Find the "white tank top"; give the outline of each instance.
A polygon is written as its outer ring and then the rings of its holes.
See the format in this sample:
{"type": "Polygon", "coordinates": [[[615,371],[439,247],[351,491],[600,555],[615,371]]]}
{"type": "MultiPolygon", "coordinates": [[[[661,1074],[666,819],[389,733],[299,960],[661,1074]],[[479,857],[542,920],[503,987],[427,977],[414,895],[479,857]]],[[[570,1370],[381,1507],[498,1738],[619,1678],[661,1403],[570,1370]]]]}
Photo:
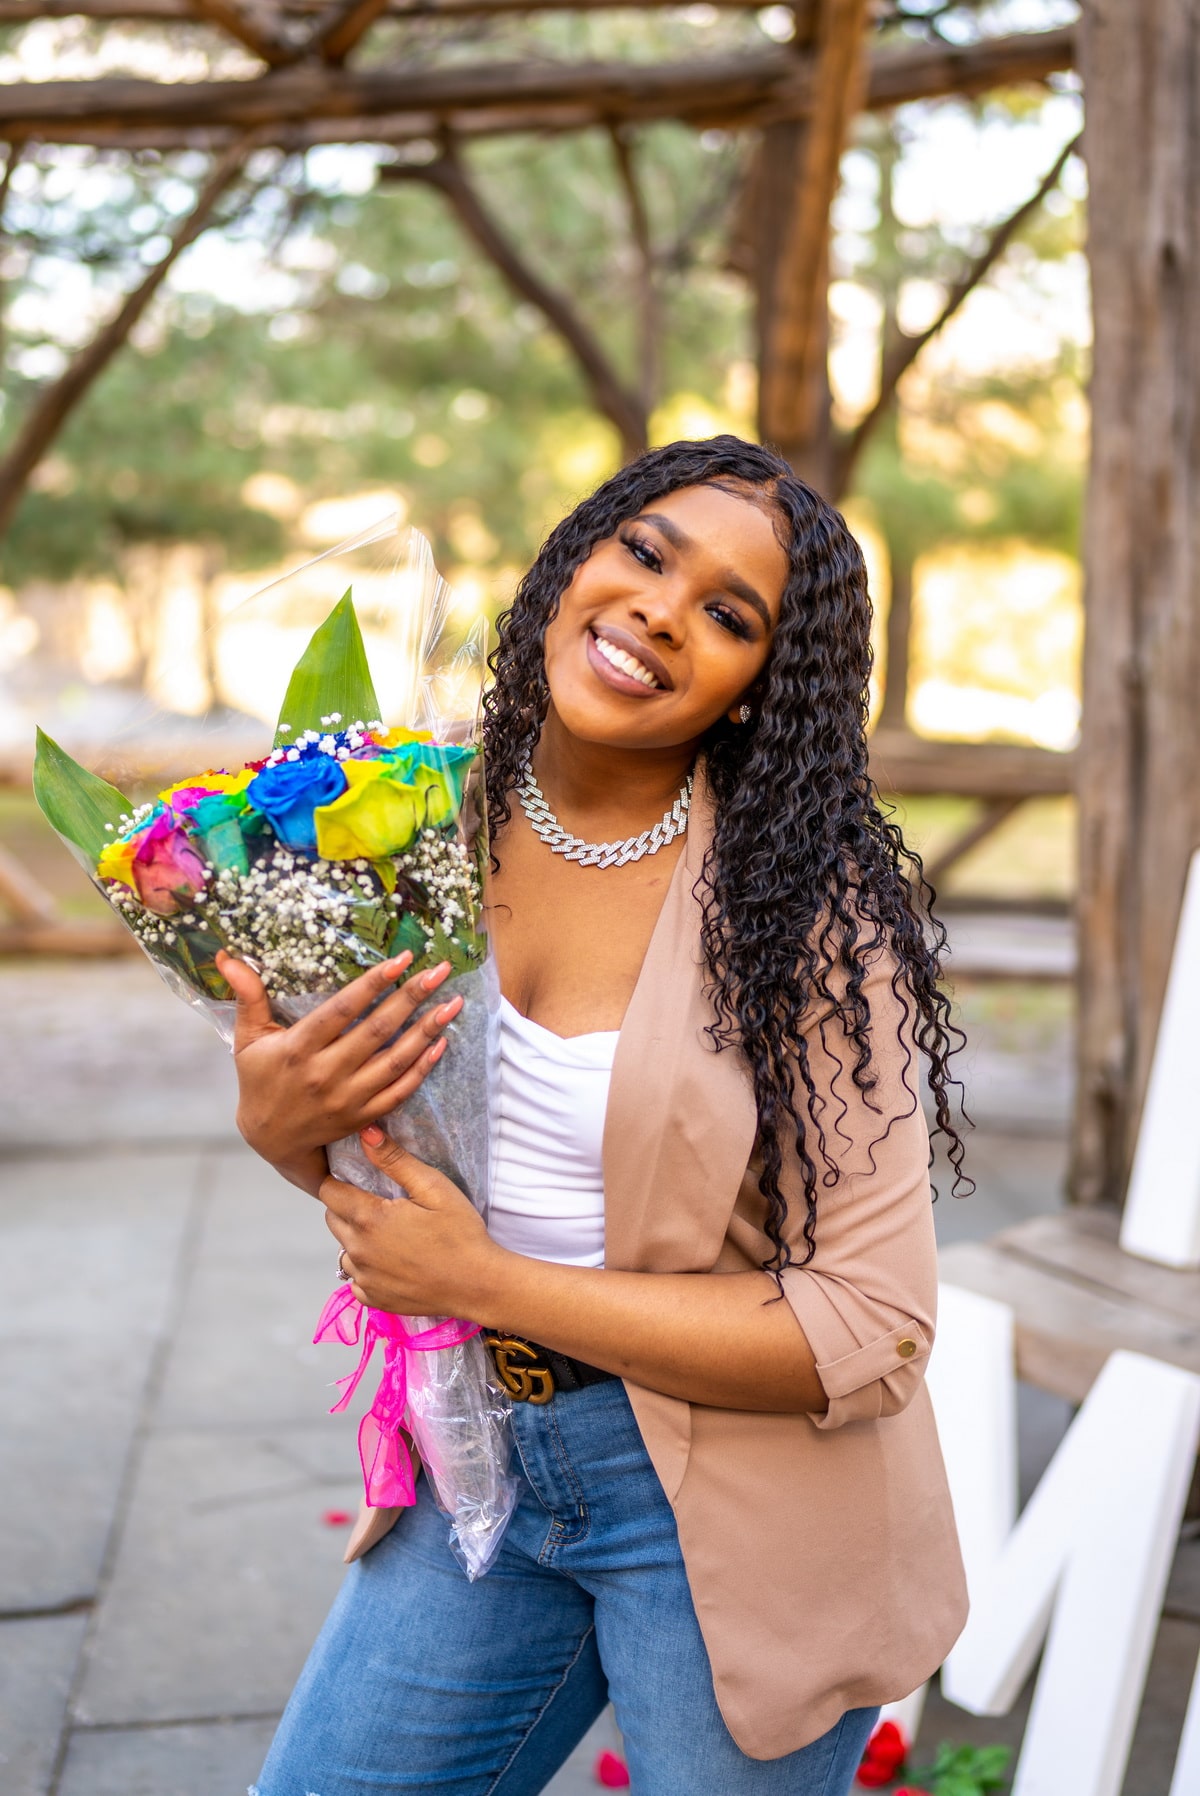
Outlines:
{"type": "Polygon", "coordinates": [[[618,1032],[608,1030],[564,1039],[527,1018],[502,997],[498,1125],[489,1217],[489,1233],[503,1247],[524,1255],[576,1266],[598,1267],[604,1264],[604,1200],[601,1149],[610,1077],[618,1032]]]}

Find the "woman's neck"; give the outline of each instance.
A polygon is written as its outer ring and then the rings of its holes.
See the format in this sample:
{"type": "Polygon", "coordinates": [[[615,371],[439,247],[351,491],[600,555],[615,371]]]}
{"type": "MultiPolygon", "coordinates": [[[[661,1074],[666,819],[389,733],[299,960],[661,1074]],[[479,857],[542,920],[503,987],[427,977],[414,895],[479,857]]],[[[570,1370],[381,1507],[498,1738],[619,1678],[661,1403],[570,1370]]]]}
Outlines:
{"type": "Polygon", "coordinates": [[[610,835],[634,834],[668,810],[695,762],[696,743],[663,748],[639,749],[585,742],[569,733],[551,706],[533,757],[534,774],[553,811],[570,814],[576,833],[584,833],[579,826],[585,818],[611,827],[610,835]]]}

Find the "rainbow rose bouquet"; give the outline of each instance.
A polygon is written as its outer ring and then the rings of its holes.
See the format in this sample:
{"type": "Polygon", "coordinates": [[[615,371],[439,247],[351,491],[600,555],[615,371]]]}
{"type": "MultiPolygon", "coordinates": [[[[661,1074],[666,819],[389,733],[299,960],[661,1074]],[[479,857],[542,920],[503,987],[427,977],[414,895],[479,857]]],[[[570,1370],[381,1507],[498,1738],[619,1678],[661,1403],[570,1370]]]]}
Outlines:
{"type": "MultiPolygon", "coordinates": [[[[314,634],[290,679],[272,746],[262,758],[238,769],[198,772],[136,805],[39,732],[34,791],[44,813],[174,991],[204,1013],[231,1044],[235,1006],[215,959],[223,948],[259,971],[278,1021],[291,1024],[368,968],[410,949],[414,972],[448,959],[452,972],[431,1002],[462,995],[462,1009],[445,1031],[450,1047],[413,1096],[380,1122],[392,1137],[455,1181],[485,1214],[498,1035],[498,985],[482,921],[482,882],[487,853],[482,758],[474,723],[453,725],[437,708],[432,668],[439,653],[445,594],[423,539],[417,538],[419,578],[410,602],[422,612],[408,636],[420,656],[404,720],[387,728],[381,718],[350,590],[314,634]]],[[[491,1563],[515,1500],[506,1398],[474,1324],[364,1310],[341,1284],[322,1313],[315,1338],[360,1345],[362,1355],[335,1408],[347,1405],[377,1344],[383,1347],[384,1376],[358,1434],[367,1500],[375,1508],[414,1502],[412,1466],[400,1432],[409,1432],[451,1524],[451,1544],[471,1577],[491,1563]]],[[[333,1173],[387,1198],[405,1195],[371,1164],[354,1135],[328,1149],[333,1173]]],[[[458,652],[456,672],[482,676],[484,637],[479,629],[458,652]]]]}

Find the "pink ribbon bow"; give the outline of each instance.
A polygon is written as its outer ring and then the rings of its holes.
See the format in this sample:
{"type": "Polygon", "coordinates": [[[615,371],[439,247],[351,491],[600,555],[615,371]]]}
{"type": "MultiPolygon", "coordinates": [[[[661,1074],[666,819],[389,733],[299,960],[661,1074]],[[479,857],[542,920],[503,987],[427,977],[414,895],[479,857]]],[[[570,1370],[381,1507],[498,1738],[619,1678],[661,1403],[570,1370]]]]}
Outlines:
{"type": "Polygon", "coordinates": [[[479,1325],[449,1318],[425,1330],[411,1333],[402,1317],[359,1305],[348,1285],[341,1284],[324,1305],[313,1339],[317,1344],[330,1340],[353,1346],[362,1338],[362,1349],[356,1369],[336,1382],[342,1394],[330,1414],[347,1408],[368,1365],[377,1341],[384,1342],[384,1368],[372,1405],[359,1424],[358,1441],[367,1506],[384,1508],[410,1506],[415,1502],[415,1487],[410,1458],[401,1448],[399,1437],[407,1404],[407,1358],[410,1350],[432,1351],[461,1344],[479,1332],[479,1325]]]}

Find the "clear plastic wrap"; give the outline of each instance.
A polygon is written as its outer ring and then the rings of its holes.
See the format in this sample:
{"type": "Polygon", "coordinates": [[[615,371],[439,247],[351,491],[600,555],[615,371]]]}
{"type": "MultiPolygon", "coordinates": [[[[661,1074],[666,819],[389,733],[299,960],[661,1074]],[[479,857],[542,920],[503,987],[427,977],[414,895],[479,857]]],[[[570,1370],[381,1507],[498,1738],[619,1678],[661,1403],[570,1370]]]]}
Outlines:
{"type": "MultiPolygon", "coordinates": [[[[448,958],[453,971],[432,1002],[461,994],[463,1007],[446,1031],[449,1047],[415,1095],[381,1122],[392,1138],[451,1178],[486,1216],[498,1046],[498,985],[482,922],[482,884],[487,848],[477,713],[486,645],[482,626],[455,640],[446,630],[448,596],[423,538],[388,521],[257,593],[224,621],[227,637],[264,643],[265,624],[286,635],[292,614],[324,617],[287,683],[273,746],[243,767],[187,774],[138,806],[41,737],[34,789],[53,825],[137,939],[166,983],[233,1042],[234,1005],[214,958],[222,947],[252,963],[264,980],[278,1021],[293,1024],[366,968],[410,949],[414,972],[448,958]],[[352,594],[357,579],[367,586],[391,686],[377,699],[352,594]],[[362,551],[376,551],[373,568],[363,577],[362,551]]],[[[515,1500],[506,1397],[476,1328],[447,1319],[363,1313],[343,1286],[328,1303],[316,1337],[363,1342],[363,1356],[337,1408],[345,1405],[379,1342],[386,1360],[378,1394],[359,1430],[368,1503],[411,1502],[411,1470],[396,1436],[408,1430],[450,1522],[453,1547],[471,1578],[490,1565],[515,1500]]],[[[387,1198],[404,1198],[349,1137],[328,1150],[334,1174],[387,1198]]],[[[229,738],[216,730],[198,733],[197,758],[229,738]]]]}

